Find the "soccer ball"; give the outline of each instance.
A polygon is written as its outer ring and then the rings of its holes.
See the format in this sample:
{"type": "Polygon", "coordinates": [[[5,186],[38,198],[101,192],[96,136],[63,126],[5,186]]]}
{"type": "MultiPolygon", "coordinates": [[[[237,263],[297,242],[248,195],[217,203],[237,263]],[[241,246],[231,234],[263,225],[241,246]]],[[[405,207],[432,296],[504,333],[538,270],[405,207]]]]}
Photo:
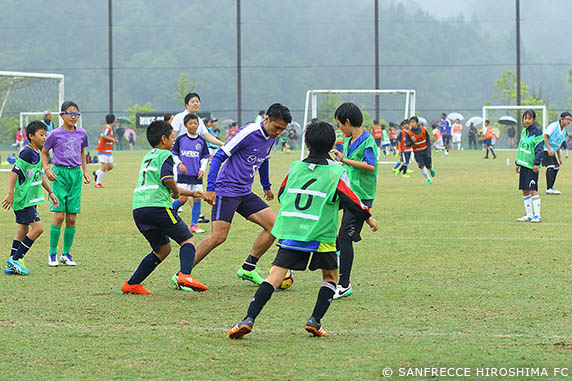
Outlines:
{"type": "Polygon", "coordinates": [[[286,154],[290,154],[291,152],[291,150],[290,149],[286,149],[285,152],[286,154]]]}
{"type": "MultiPolygon", "coordinates": [[[[284,277],[284,278],[280,286],[279,285],[279,289],[284,290],[289,289],[287,288],[291,287],[295,279],[293,270],[288,270],[284,277]]],[[[272,270],[271,268],[270,273],[272,270]]]]}

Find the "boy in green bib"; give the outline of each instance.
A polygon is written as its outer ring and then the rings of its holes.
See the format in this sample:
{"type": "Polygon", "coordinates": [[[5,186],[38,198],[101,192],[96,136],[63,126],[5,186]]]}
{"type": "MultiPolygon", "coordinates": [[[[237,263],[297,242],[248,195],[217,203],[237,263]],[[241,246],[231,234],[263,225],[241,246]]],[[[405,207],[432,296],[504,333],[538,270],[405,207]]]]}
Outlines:
{"type": "Polygon", "coordinates": [[[338,268],[335,241],[339,208],[340,204],[358,218],[365,220],[374,232],[378,229],[377,221],[370,215],[368,207],[363,204],[351,189],[346,171],[329,158],[329,153],[335,142],[334,128],[329,123],[321,121],[313,121],[306,129],[305,141],[310,153],[305,160],[292,163],[288,174],[281,185],[278,197],[281,207],[273,227],[272,233],[278,240],[278,252],[269,275],[258,288],[249,306],[246,317],[235,325],[227,335],[232,339],[237,339],[251,332],[255,320],[275,290],[282,282],[288,270],[305,270],[308,264],[311,271],[321,268],[323,281],[311,316],[306,323],[305,329],[314,336],[327,336],[321,324],[321,319],[326,312],[334,296],[338,274],[338,268]]]}
{"type": "MultiPolygon", "coordinates": [[[[377,177],[377,147],[374,138],[362,127],[363,117],[362,113],[357,105],[349,102],[343,104],[336,110],[335,115],[336,120],[345,137],[343,153],[336,150],[332,151],[337,160],[341,162],[349,177],[351,188],[367,207],[372,207],[376,191],[377,177]]],[[[344,209],[337,240],[337,248],[340,254],[339,282],[333,299],[337,299],[352,295],[353,291],[350,281],[350,277],[354,256],[353,242],[359,242],[361,238],[360,234],[364,221],[353,214],[344,209]]]]}
{"type": "Polygon", "coordinates": [[[27,275],[31,272],[24,265],[23,258],[32,245],[43,232],[43,227],[35,207],[44,201],[42,186],[48,193],[50,198],[56,207],[59,203],[57,198],[53,192],[47,179],[42,173],[42,168],[39,150],[46,142],[47,126],[40,121],[33,121],[26,128],[26,134],[29,144],[21,151],[10,175],[8,195],[2,200],[2,206],[6,209],[12,208],[16,216],[17,230],[16,236],[13,241],[12,248],[5,270],[6,275],[14,274],[27,275]]]}

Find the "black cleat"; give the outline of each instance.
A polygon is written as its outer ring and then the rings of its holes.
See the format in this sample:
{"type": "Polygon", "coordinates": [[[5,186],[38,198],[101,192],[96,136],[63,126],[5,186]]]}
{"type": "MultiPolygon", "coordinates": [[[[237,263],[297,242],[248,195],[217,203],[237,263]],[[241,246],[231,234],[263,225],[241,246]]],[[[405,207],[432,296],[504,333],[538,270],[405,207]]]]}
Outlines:
{"type": "Polygon", "coordinates": [[[197,221],[199,223],[209,223],[210,221],[210,220],[201,215],[197,221]]]}
{"type": "Polygon", "coordinates": [[[238,322],[235,326],[232,327],[228,334],[229,338],[233,339],[237,339],[251,332],[252,331],[253,323],[253,319],[249,317],[247,317],[247,318],[243,320],[238,322]]]}
{"type": "Polygon", "coordinates": [[[305,326],[306,331],[312,334],[313,336],[318,337],[326,337],[328,336],[324,329],[322,327],[320,323],[317,323],[315,318],[311,317],[307,322],[305,326]]]}

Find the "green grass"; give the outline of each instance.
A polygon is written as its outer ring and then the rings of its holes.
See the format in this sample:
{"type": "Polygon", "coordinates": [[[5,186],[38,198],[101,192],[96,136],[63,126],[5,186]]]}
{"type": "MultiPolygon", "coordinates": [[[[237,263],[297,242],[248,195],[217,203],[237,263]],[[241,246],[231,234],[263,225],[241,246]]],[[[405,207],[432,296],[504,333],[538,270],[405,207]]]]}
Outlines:
{"type": "MultiPolygon", "coordinates": [[[[364,228],[363,241],[355,246],[356,256],[352,278],[354,296],[333,303],[323,321],[330,338],[310,338],[302,327],[312,310],[321,281],[319,273],[296,271],[296,281],[288,291],[277,292],[259,317],[252,333],[238,342],[227,339],[227,330],[243,317],[256,287],[235,277],[236,268],[245,258],[260,229],[236,215],[228,240],[214,251],[192,273],[210,288],[207,293],[183,293],[170,289],[169,278],[178,268],[178,249],[144,283],[154,294],[150,296],[121,295],[120,287],[150,249],[130,217],[132,193],[143,151],[114,153],[117,168],[104,177],[104,189],[85,186],[73,252],[78,268],[49,268],[46,261],[51,215],[46,204],[38,208],[46,230],[26,257],[31,276],[0,276],[0,378],[51,379],[71,378],[92,379],[120,378],[211,379],[251,378],[258,379],[378,379],[384,367],[434,366],[463,367],[568,367],[572,347],[570,308],[572,260],[570,256],[569,215],[566,207],[572,196],[572,177],[565,163],[556,185],[564,194],[548,197],[541,193],[543,224],[516,224],[524,210],[513,165],[506,167],[506,158],[514,159],[514,153],[500,152],[497,160],[481,160],[482,152],[453,153],[446,158],[434,154],[437,176],[433,185],[427,187],[417,167],[410,179],[395,178],[390,165],[381,165],[374,214],[381,226],[376,234],[364,228]]],[[[2,250],[8,255],[16,227],[12,211],[0,212],[2,250]]],[[[271,160],[271,178],[276,191],[294,155],[275,154],[271,160]]],[[[273,248],[259,262],[267,271],[277,249],[273,248]]],[[[0,172],[0,179],[5,193],[8,174],[0,172]]],[[[191,213],[187,206],[182,216],[187,221],[191,213]]],[[[540,187],[544,186],[544,171],[540,177],[540,187]]]]}

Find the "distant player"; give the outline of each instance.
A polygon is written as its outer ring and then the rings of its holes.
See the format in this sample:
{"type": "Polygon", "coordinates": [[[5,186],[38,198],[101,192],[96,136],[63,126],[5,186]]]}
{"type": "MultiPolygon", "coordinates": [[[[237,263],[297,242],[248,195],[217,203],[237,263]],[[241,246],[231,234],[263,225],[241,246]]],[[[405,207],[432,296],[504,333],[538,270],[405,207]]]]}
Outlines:
{"type": "Polygon", "coordinates": [[[278,197],[281,207],[272,232],[278,239],[279,248],[270,273],[258,288],[250,303],[245,318],[232,327],[228,334],[231,339],[237,339],[251,332],[255,320],[276,289],[282,282],[288,270],[305,270],[308,264],[311,271],[322,269],[322,282],[313,311],[303,328],[314,336],[323,337],[328,336],[322,326],[321,320],[327,311],[335,293],[338,274],[335,246],[338,212],[340,203],[358,219],[365,220],[374,232],[378,229],[377,221],[370,215],[367,207],[362,204],[350,187],[346,171],[330,159],[328,153],[333,147],[335,142],[335,134],[333,126],[326,122],[313,122],[306,128],[305,141],[310,154],[305,160],[292,163],[288,174],[282,183],[278,197]]]}
{"type": "Polygon", "coordinates": [[[461,152],[462,136],[462,124],[461,124],[459,119],[456,119],[454,124],[453,124],[451,128],[452,132],[453,151],[455,151],[455,143],[457,146],[457,151],[461,152]]]}
{"type": "Polygon", "coordinates": [[[492,154],[494,159],[496,159],[496,155],[493,148],[493,141],[496,137],[495,133],[490,125],[488,120],[485,120],[485,125],[483,129],[483,134],[484,138],[483,140],[483,144],[486,150],[486,154],[484,158],[484,159],[488,159],[489,157],[489,150],[492,154]]]}
{"type": "Polygon", "coordinates": [[[516,167],[516,173],[519,173],[519,188],[523,193],[523,198],[525,210],[525,215],[517,220],[519,222],[527,222],[538,223],[542,222],[540,212],[541,205],[538,190],[538,177],[539,167],[542,161],[543,155],[543,139],[542,130],[536,122],[536,113],[532,110],[526,110],[523,115],[523,122],[526,128],[522,129],[520,140],[517,150],[516,167]]]}
{"type": "Polygon", "coordinates": [[[397,134],[397,148],[400,154],[399,158],[396,165],[393,170],[394,170],[396,176],[400,175],[405,178],[409,178],[411,176],[407,173],[408,171],[408,166],[411,159],[411,152],[413,151],[412,147],[406,145],[406,142],[410,139],[409,130],[409,120],[403,120],[400,124],[401,129],[397,134]]]}
{"type": "Polygon", "coordinates": [[[226,142],[214,156],[209,170],[207,188],[204,198],[212,206],[212,233],[198,244],[196,253],[195,264],[199,262],[215,248],[226,240],[235,213],[238,213],[246,219],[260,226],[263,230],[257,238],[252,249],[243,264],[237,270],[237,277],[259,284],[263,281],[256,268],[259,258],[265,253],[275,240],[271,232],[276,216],[273,210],[257,195],[251,190],[256,172],[258,172],[266,201],[274,199],[269,178],[269,156],[276,139],[292,120],[289,108],[277,103],[270,106],[262,122],[248,124],[239,129],[231,139],[226,142]]]}
{"type": "Polygon", "coordinates": [[[433,146],[437,151],[441,149],[443,157],[447,155],[444,144],[443,143],[443,139],[438,127],[435,123],[432,126],[433,142],[433,146]]]}
{"type": "Polygon", "coordinates": [[[382,125],[381,128],[382,128],[382,132],[381,151],[383,154],[386,159],[389,152],[390,147],[391,149],[391,144],[388,132],[385,125],[382,125]]]}
{"type": "Polygon", "coordinates": [[[84,150],[88,145],[88,139],[87,132],[76,125],[80,115],[79,108],[75,102],[67,101],[62,104],[60,115],[63,121],[63,125],[53,130],[41,151],[42,168],[51,182],[52,188],[59,201],[59,205],[52,204],[50,210],[55,213],[50,228],[50,238],[49,265],[53,267],[58,266],[57,249],[62,225],[65,219],[66,225],[64,233],[63,248],[60,258],[61,263],[70,266],[77,266],[70,253],[76,231],[76,224],[77,214],[81,212],[81,205],[82,183],[89,184],[91,180],[87,170],[86,154],[84,150]],[[53,153],[53,169],[48,167],[48,154],[51,149],[53,153]]]}
{"type": "MultiPolygon", "coordinates": [[[[180,192],[186,192],[179,189],[174,178],[173,168],[174,164],[171,152],[173,144],[172,127],[165,121],[156,120],[148,126],[146,133],[148,142],[153,148],[146,153],[142,161],[140,168],[133,199],[133,218],[138,229],[150,244],[152,251],[143,259],[134,273],[122,286],[122,292],[136,294],[153,294],[143,287],[142,283],[171,252],[170,238],[176,241],[180,246],[180,271],[175,275],[174,280],[178,287],[184,290],[206,291],[207,287],[203,285],[191,276],[195,252],[194,240],[187,226],[171,206],[171,197],[178,198],[180,192]]],[[[192,196],[201,196],[200,192],[187,192],[192,196]]]]}
{"type": "MultiPolygon", "coordinates": [[[[372,135],[376,144],[378,148],[377,156],[379,157],[381,154],[381,145],[383,137],[383,133],[381,125],[380,125],[378,120],[374,120],[373,123],[371,131],[372,131],[372,135]]],[[[343,143],[340,148],[336,143],[336,148],[339,152],[343,151],[343,143]]]]}
{"type": "Polygon", "coordinates": [[[32,121],[26,128],[26,136],[29,142],[20,153],[10,175],[7,195],[2,202],[2,206],[6,209],[12,208],[16,217],[17,232],[12,244],[12,248],[4,273],[8,275],[13,274],[28,275],[31,271],[25,267],[23,258],[36,240],[43,232],[43,227],[35,207],[44,201],[42,186],[47,191],[54,206],[58,207],[58,200],[52,190],[46,177],[42,175],[42,166],[39,149],[46,143],[47,127],[40,121],[32,121]]]}
{"type": "MultiPolygon", "coordinates": [[[[187,114],[184,119],[184,123],[187,130],[187,134],[178,136],[172,148],[174,162],[177,167],[177,180],[179,187],[188,191],[202,193],[203,174],[204,175],[210,154],[205,140],[201,136],[197,135],[197,131],[199,124],[199,117],[195,114],[187,114]]],[[[200,217],[201,203],[201,197],[193,198],[192,214],[190,226],[191,233],[203,233],[206,231],[198,227],[197,223],[200,217]]],[[[174,200],[171,207],[176,211],[187,202],[188,196],[181,195],[178,199],[174,200]]]]}
{"type": "Polygon", "coordinates": [[[390,150],[391,148],[391,152],[397,155],[396,147],[397,141],[397,133],[395,128],[392,123],[389,123],[388,129],[387,130],[391,145],[390,150]]]}
{"type": "Polygon", "coordinates": [[[449,121],[446,117],[446,113],[442,113],[441,118],[439,122],[440,127],[440,131],[442,135],[443,139],[443,142],[446,149],[448,153],[450,149],[451,135],[451,125],[449,121]]]}
{"type": "MultiPolygon", "coordinates": [[[[361,127],[363,120],[362,112],[357,105],[347,102],[339,106],[335,113],[335,118],[338,125],[344,133],[345,140],[343,153],[333,149],[336,159],[342,163],[344,168],[347,172],[351,188],[366,206],[371,209],[375,198],[377,181],[377,147],[372,136],[361,127]]],[[[336,243],[337,248],[340,253],[340,265],[339,282],[333,299],[336,299],[352,295],[353,291],[350,281],[350,277],[354,258],[353,242],[359,242],[361,238],[360,233],[363,226],[364,220],[357,217],[350,210],[344,209],[341,224],[336,243]]]]}
{"type": "Polygon", "coordinates": [[[422,173],[426,179],[428,185],[432,184],[432,179],[429,177],[428,168],[433,178],[435,176],[435,172],[432,167],[431,152],[431,140],[428,132],[424,126],[417,125],[419,122],[417,117],[413,115],[409,120],[410,129],[406,144],[408,147],[412,147],[415,158],[422,173]]]}
{"type": "Polygon", "coordinates": [[[543,166],[547,168],[546,173],[546,194],[558,195],[562,194],[559,190],[555,189],[554,186],[559,169],[563,162],[561,152],[561,147],[564,142],[565,144],[567,132],[566,128],[570,123],[572,118],[570,112],[563,112],[560,116],[559,120],[549,124],[544,133],[544,143],[543,166]]]}
{"type": "Polygon", "coordinates": [[[114,137],[113,127],[115,122],[115,116],[109,113],[106,117],[106,125],[100,135],[98,144],[96,148],[99,161],[101,164],[101,169],[93,172],[96,188],[103,188],[101,182],[105,172],[113,170],[113,161],[112,150],[113,144],[118,144],[118,141],[114,137]]]}

